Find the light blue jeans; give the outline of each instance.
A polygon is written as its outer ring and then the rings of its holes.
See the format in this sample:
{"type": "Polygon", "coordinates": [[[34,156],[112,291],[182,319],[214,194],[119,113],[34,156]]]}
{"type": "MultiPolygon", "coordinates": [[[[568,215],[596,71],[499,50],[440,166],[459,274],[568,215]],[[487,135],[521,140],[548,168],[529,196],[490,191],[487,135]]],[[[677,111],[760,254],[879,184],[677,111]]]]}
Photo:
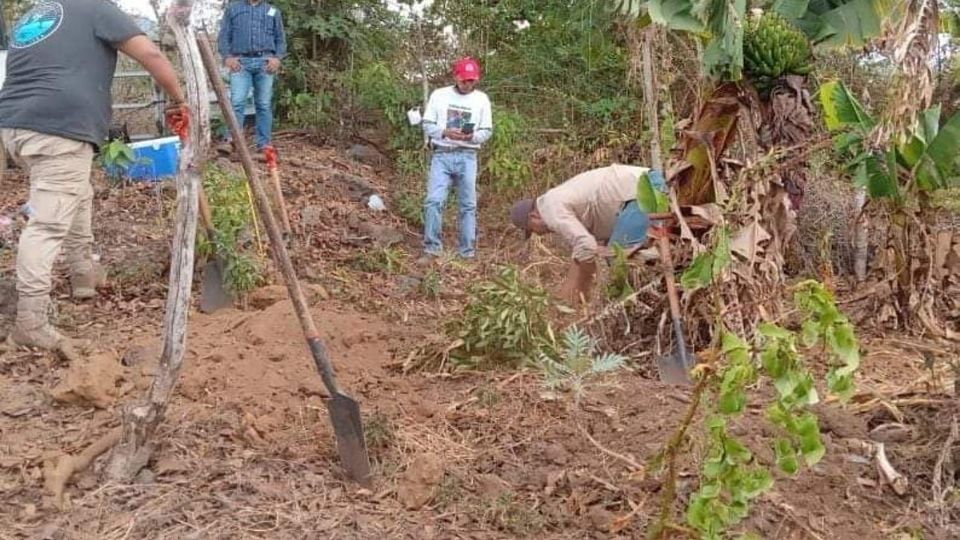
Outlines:
{"type": "Polygon", "coordinates": [[[243,68],[238,72],[230,72],[230,83],[231,103],[238,121],[243,126],[245,115],[245,102],[252,88],[256,113],[255,121],[256,131],[255,140],[257,148],[261,149],[270,144],[272,137],[273,114],[272,107],[273,87],[275,75],[266,71],[267,57],[251,58],[240,57],[240,62],[243,68]]]}
{"type": "Polygon", "coordinates": [[[477,173],[477,155],[475,151],[456,151],[434,152],[431,160],[424,211],[425,230],[424,235],[424,250],[427,254],[438,255],[442,252],[442,220],[444,207],[452,183],[457,183],[457,196],[459,208],[459,255],[466,258],[471,258],[475,256],[477,213],[476,177],[477,173]]]}

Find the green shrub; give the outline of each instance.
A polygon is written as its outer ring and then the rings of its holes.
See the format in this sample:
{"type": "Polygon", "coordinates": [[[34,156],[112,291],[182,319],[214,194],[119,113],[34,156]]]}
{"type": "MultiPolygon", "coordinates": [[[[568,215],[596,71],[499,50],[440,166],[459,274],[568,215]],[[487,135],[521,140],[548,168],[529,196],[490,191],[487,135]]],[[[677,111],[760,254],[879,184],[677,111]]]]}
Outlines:
{"type": "Polygon", "coordinates": [[[511,192],[526,187],[532,179],[532,172],[530,159],[531,153],[530,137],[523,117],[519,114],[514,112],[494,110],[494,134],[490,142],[490,152],[485,169],[489,177],[489,181],[497,192],[511,192]]]}
{"type": "Polygon", "coordinates": [[[216,238],[211,241],[206,234],[198,237],[197,253],[199,257],[209,257],[217,253],[224,257],[227,264],[226,275],[227,284],[231,290],[241,294],[257,287],[264,282],[264,263],[247,240],[254,225],[254,216],[247,190],[246,180],[240,176],[216,165],[208,165],[204,171],[203,184],[210,204],[216,238]]]}
{"type": "Polygon", "coordinates": [[[551,351],[555,338],[547,315],[551,302],[547,292],[535,285],[525,282],[517,269],[513,267],[503,267],[493,279],[480,282],[471,289],[463,317],[450,325],[449,329],[462,343],[452,354],[455,364],[462,367],[479,368],[504,366],[515,367],[536,359],[542,350],[551,351]]]}

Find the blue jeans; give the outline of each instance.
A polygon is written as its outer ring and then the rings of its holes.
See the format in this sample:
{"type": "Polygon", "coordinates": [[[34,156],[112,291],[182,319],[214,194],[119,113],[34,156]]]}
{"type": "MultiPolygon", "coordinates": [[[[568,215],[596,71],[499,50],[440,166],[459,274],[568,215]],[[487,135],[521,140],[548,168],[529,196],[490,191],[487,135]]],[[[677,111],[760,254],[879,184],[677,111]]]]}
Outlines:
{"type": "Polygon", "coordinates": [[[238,121],[242,128],[245,117],[244,113],[246,100],[252,88],[256,113],[256,134],[255,139],[257,148],[261,149],[270,144],[272,137],[273,113],[272,108],[273,86],[275,75],[266,71],[267,58],[263,57],[255,58],[246,58],[240,57],[240,62],[243,68],[238,72],[230,72],[230,83],[231,103],[238,121]]]}
{"type": "Polygon", "coordinates": [[[459,207],[459,255],[470,259],[475,256],[477,195],[476,191],[477,155],[475,151],[450,151],[448,152],[434,152],[428,177],[427,194],[424,207],[425,216],[424,249],[427,254],[438,255],[442,252],[442,219],[444,206],[452,183],[457,182],[457,195],[459,207]]]}
{"type": "MultiPolygon", "coordinates": [[[[636,244],[645,242],[647,238],[647,231],[650,225],[650,221],[647,213],[640,209],[637,200],[631,200],[624,204],[617,216],[617,220],[607,245],[618,244],[623,247],[628,247],[636,244]]],[[[648,174],[652,187],[656,190],[666,192],[667,188],[663,170],[651,169],[648,174]]]]}

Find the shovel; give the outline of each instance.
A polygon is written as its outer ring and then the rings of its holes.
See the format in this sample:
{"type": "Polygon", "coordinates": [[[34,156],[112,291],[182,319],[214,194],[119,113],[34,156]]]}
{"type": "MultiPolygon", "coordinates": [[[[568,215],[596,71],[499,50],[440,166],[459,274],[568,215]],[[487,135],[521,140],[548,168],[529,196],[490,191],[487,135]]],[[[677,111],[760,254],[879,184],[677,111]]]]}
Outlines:
{"type": "Polygon", "coordinates": [[[259,177],[223,85],[206,32],[198,32],[197,44],[204,66],[215,92],[224,117],[237,144],[242,163],[292,302],[317,369],[331,397],[327,402],[329,414],[336,439],[338,453],[347,476],[354,481],[366,486],[370,483],[370,464],[364,438],[360,408],[358,402],[341,390],[337,382],[331,361],[310,312],[264,187],[259,177]]]}
{"type": "Polygon", "coordinates": [[[199,188],[199,208],[202,222],[208,239],[214,246],[214,255],[207,263],[203,271],[203,277],[200,300],[200,312],[209,313],[234,305],[234,296],[225,288],[226,264],[216,246],[216,231],[214,227],[211,210],[202,184],[199,188]]]}
{"type": "Polygon", "coordinates": [[[652,231],[656,238],[663,269],[672,321],[672,325],[675,339],[675,353],[657,357],[660,380],[669,384],[682,385],[692,385],[689,375],[689,371],[692,366],[692,361],[687,352],[674,273],[674,269],[670,252],[667,228],[661,225],[652,227],[652,231]]]}

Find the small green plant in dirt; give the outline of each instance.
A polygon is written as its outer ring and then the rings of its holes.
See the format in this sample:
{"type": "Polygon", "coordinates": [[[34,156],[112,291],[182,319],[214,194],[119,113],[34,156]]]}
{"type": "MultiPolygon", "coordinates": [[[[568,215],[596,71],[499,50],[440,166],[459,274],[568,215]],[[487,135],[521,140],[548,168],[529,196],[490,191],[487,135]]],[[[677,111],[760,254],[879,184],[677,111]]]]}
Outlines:
{"type": "Polygon", "coordinates": [[[453,508],[467,497],[469,493],[464,486],[464,482],[460,476],[452,473],[446,473],[439,485],[434,499],[437,506],[441,509],[445,510],[453,508]]]}
{"type": "Polygon", "coordinates": [[[419,289],[422,294],[428,298],[432,299],[436,299],[440,297],[442,290],[442,281],[441,274],[435,270],[432,270],[426,274],[419,284],[419,289]]]}
{"type": "Polygon", "coordinates": [[[492,525],[501,530],[514,536],[525,536],[536,532],[544,528],[545,520],[536,508],[525,505],[522,501],[518,501],[516,495],[510,491],[503,491],[495,497],[483,501],[482,516],[484,522],[492,525]]]}
{"type": "Polygon", "coordinates": [[[411,225],[418,227],[422,227],[424,223],[423,210],[423,198],[409,191],[400,191],[394,198],[394,211],[411,225]]]}
{"type": "Polygon", "coordinates": [[[395,435],[394,428],[390,419],[381,413],[377,412],[368,417],[364,423],[364,432],[367,445],[372,449],[385,449],[392,445],[395,439],[395,435]]]}
{"type": "Polygon", "coordinates": [[[606,288],[606,295],[609,299],[616,300],[621,300],[629,296],[635,292],[632,283],[631,269],[624,248],[618,244],[614,244],[614,256],[610,268],[610,276],[606,288]]]}
{"type": "Polygon", "coordinates": [[[352,264],[358,271],[375,273],[382,272],[390,274],[394,274],[400,272],[404,265],[403,261],[405,257],[404,252],[397,248],[386,247],[363,253],[352,260],[352,264]]]}
{"type": "Polygon", "coordinates": [[[197,256],[210,257],[216,253],[225,258],[227,265],[225,278],[230,289],[236,293],[242,294],[255,288],[264,282],[263,262],[252,246],[246,241],[253,226],[254,216],[243,178],[217,165],[208,165],[204,172],[204,188],[209,200],[215,233],[213,240],[206,236],[198,237],[197,256]]]}
{"type": "Polygon", "coordinates": [[[551,304],[547,291],[526,282],[515,267],[503,267],[495,278],[478,283],[472,288],[462,317],[449,326],[449,330],[461,343],[451,354],[454,363],[461,367],[469,368],[505,366],[516,367],[528,361],[535,361],[539,352],[544,347],[548,352],[556,341],[547,315],[551,304]]]}
{"type": "MultiPolygon", "coordinates": [[[[827,391],[844,402],[855,392],[853,379],[860,362],[859,346],[852,324],[839,310],[831,293],[819,282],[808,280],[793,286],[794,302],[803,319],[798,332],[770,323],[761,323],[751,341],[721,328],[717,363],[704,367],[685,421],[664,452],[677,452],[682,435],[702,400],[708,404],[704,412],[707,437],[706,458],[702,463],[700,488],[690,499],[686,515],[688,525],[699,532],[701,539],[722,539],[749,514],[751,501],[773,486],[773,473],[756,460],[749,448],[730,433],[726,427],[743,413],[751,402],[766,400],[766,416],[777,434],[769,442],[778,468],[788,475],[797,474],[804,466],[813,466],[823,458],[826,450],[821,438],[817,417],[809,408],[820,401],[814,376],[808,365],[809,360],[818,356],[830,367],[824,380],[827,391]],[[763,379],[775,390],[772,398],[761,398],[756,391],[763,379]]],[[[660,518],[652,537],[662,538],[674,494],[674,463],[670,457],[668,478],[660,518]]]]}
{"type": "Polygon", "coordinates": [[[568,391],[574,396],[574,401],[578,404],[586,392],[588,386],[595,384],[592,379],[625,368],[626,358],[620,355],[610,353],[596,354],[597,341],[576,325],[565,331],[562,340],[562,346],[556,359],[542,352],[538,363],[544,372],[544,383],[549,389],[568,391]]]}
{"type": "Polygon", "coordinates": [[[475,396],[479,405],[488,409],[493,409],[500,403],[503,398],[495,386],[483,386],[476,391],[475,396]]]}

